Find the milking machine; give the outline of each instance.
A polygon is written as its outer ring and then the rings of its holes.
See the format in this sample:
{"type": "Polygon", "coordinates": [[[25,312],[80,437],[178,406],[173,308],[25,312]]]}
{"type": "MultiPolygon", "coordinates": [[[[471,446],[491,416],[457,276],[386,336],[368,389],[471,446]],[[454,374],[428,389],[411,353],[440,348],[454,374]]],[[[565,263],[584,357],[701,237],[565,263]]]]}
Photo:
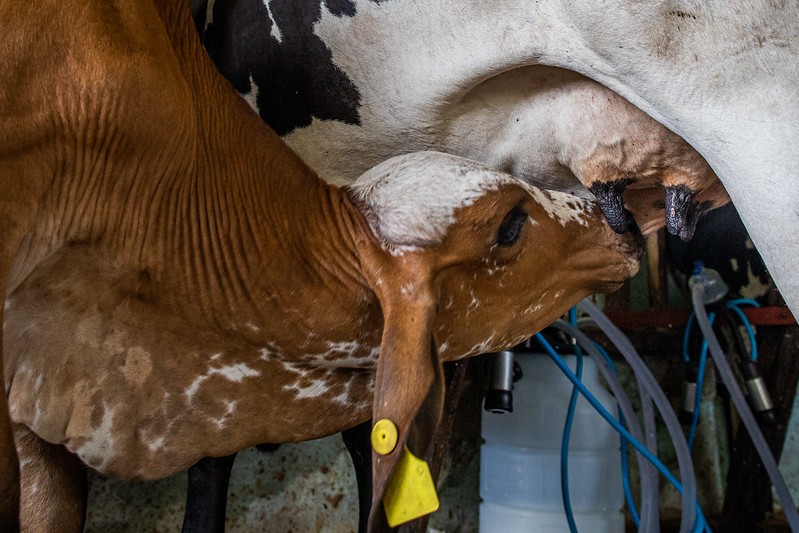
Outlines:
{"type": "Polygon", "coordinates": [[[510,413],[513,411],[513,388],[514,374],[518,375],[520,371],[519,365],[514,362],[514,353],[511,349],[496,354],[491,358],[489,370],[489,385],[484,402],[484,407],[486,411],[497,414],[510,413]]]}
{"type": "Polygon", "coordinates": [[[695,312],[686,327],[684,358],[686,362],[684,396],[678,417],[655,379],[630,342],[588,298],[577,306],[588,318],[557,322],[550,328],[566,334],[566,342],[539,333],[533,339],[495,359],[491,369],[492,400],[486,399],[483,426],[484,445],[481,450],[480,532],[625,531],[622,510],[624,502],[639,532],[659,532],[659,473],[681,493],[682,504],[680,533],[711,531],[698,504],[695,474],[690,453],[698,421],[705,367],[708,352],[762,460],[782,504],[792,531],[799,532],[799,521],[793,501],[757,423],[774,423],[773,403],[757,367],[757,349],[753,330],[739,306],[758,303],[742,299],[723,301],[728,289],[716,272],[698,265],[689,282],[695,312]],[[597,325],[608,337],[633,371],[641,402],[641,422],[620,383],[611,358],[576,326],[597,325]],[[659,414],[674,448],[679,476],[675,476],[658,458],[655,430],[655,413],[659,414]],[[731,350],[746,391],[742,390],[713,330],[713,322],[728,329],[731,350]],[[637,505],[628,480],[627,448],[632,445],[639,468],[640,486],[637,505]],[[693,345],[699,346],[698,354],[690,354],[693,345]],[[609,391],[598,381],[601,375],[609,391]],[[704,306],[712,307],[710,317],[704,306]]]}
{"type": "MultiPolygon", "coordinates": [[[[705,306],[716,302],[720,299],[712,270],[706,269],[699,265],[689,280],[693,307],[697,322],[705,338],[718,373],[727,389],[734,405],[757,451],[773,485],[792,531],[799,532],[799,514],[783,477],[778,469],[777,462],[770,449],[722,348],[714,332],[705,306]]],[[[751,368],[751,360],[745,364],[750,368],[746,372],[742,372],[746,381],[751,403],[763,414],[774,408],[758,375],[751,368]]],[[[761,415],[761,420],[769,421],[769,415],[761,415]]]]}

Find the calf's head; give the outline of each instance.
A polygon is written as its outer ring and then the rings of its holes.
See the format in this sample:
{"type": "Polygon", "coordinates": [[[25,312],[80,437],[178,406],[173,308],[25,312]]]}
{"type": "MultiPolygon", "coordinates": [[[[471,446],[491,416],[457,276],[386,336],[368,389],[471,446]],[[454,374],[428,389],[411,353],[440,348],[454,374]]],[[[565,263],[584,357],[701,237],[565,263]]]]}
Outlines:
{"type": "Polygon", "coordinates": [[[435,152],[423,152],[392,158],[364,174],[349,190],[350,197],[365,217],[372,232],[358,242],[358,251],[365,276],[380,301],[384,323],[374,394],[373,420],[389,419],[397,426],[399,437],[391,453],[373,455],[373,504],[379,501],[406,442],[416,455],[424,455],[440,415],[443,396],[441,362],[498,350],[517,344],[553,321],[575,303],[590,293],[612,291],[637,271],[641,253],[640,239],[630,234],[618,234],[609,227],[596,204],[562,193],[546,192],[468,160],[435,152]]]}

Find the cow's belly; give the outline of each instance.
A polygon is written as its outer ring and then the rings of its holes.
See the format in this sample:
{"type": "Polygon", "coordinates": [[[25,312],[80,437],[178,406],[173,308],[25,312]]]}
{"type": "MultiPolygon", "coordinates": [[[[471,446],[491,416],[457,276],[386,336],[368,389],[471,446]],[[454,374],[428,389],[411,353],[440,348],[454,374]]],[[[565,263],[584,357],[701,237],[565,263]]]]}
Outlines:
{"type": "Polygon", "coordinates": [[[104,474],[120,478],[154,479],[166,476],[185,469],[202,457],[226,455],[260,442],[286,442],[308,440],[336,433],[370,417],[372,373],[366,370],[332,370],[292,368],[298,372],[287,376],[283,363],[271,361],[242,362],[225,356],[190,380],[174,378],[157,371],[157,365],[146,376],[147,355],[134,349],[115,354],[105,353],[107,366],[95,372],[75,372],[86,363],[72,351],[62,352],[69,356],[55,364],[45,359],[26,360],[11,370],[10,406],[14,421],[25,425],[45,440],[62,444],[88,465],[104,474]],[[271,376],[280,376],[278,384],[268,385],[271,376]]]}
{"type": "Polygon", "coordinates": [[[6,300],[4,331],[5,375],[13,421],[24,424],[45,440],[65,445],[88,465],[105,474],[121,478],[160,478],[184,469],[203,457],[226,455],[260,442],[298,442],[332,434],[369,419],[377,349],[373,342],[326,343],[327,352],[312,344],[306,347],[313,356],[278,348],[260,348],[234,334],[189,324],[185,317],[162,311],[154,304],[119,295],[118,284],[80,270],[62,268],[58,279],[32,276],[6,300]]]}

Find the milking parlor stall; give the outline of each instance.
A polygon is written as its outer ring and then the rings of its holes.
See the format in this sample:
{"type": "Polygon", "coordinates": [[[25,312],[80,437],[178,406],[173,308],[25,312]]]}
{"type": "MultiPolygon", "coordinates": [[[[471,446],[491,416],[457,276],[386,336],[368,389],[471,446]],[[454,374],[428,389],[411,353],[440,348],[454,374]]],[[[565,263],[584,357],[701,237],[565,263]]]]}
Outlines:
{"type": "Polygon", "coordinates": [[[240,0],[0,1],[0,85],[0,271],[4,289],[0,413],[0,531],[367,532],[799,532],[799,411],[797,407],[799,260],[799,7],[796,2],[495,0],[240,0]]]}

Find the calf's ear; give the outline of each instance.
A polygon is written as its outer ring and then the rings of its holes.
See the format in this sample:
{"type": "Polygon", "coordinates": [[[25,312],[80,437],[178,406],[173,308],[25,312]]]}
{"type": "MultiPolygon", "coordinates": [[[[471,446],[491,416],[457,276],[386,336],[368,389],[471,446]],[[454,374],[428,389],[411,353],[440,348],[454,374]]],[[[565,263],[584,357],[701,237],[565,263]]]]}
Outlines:
{"type": "Polygon", "coordinates": [[[442,368],[433,336],[436,305],[432,289],[426,282],[421,284],[405,283],[400,290],[378,290],[384,321],[380,353],[378,359],[373,403],[372,463],[373,497],[370,518],[370,531],[379,530],[383,520],[381,500],[406,445],[415,456],[424,458],[428,452],[443,410],[444,385],[442,368]]]}

